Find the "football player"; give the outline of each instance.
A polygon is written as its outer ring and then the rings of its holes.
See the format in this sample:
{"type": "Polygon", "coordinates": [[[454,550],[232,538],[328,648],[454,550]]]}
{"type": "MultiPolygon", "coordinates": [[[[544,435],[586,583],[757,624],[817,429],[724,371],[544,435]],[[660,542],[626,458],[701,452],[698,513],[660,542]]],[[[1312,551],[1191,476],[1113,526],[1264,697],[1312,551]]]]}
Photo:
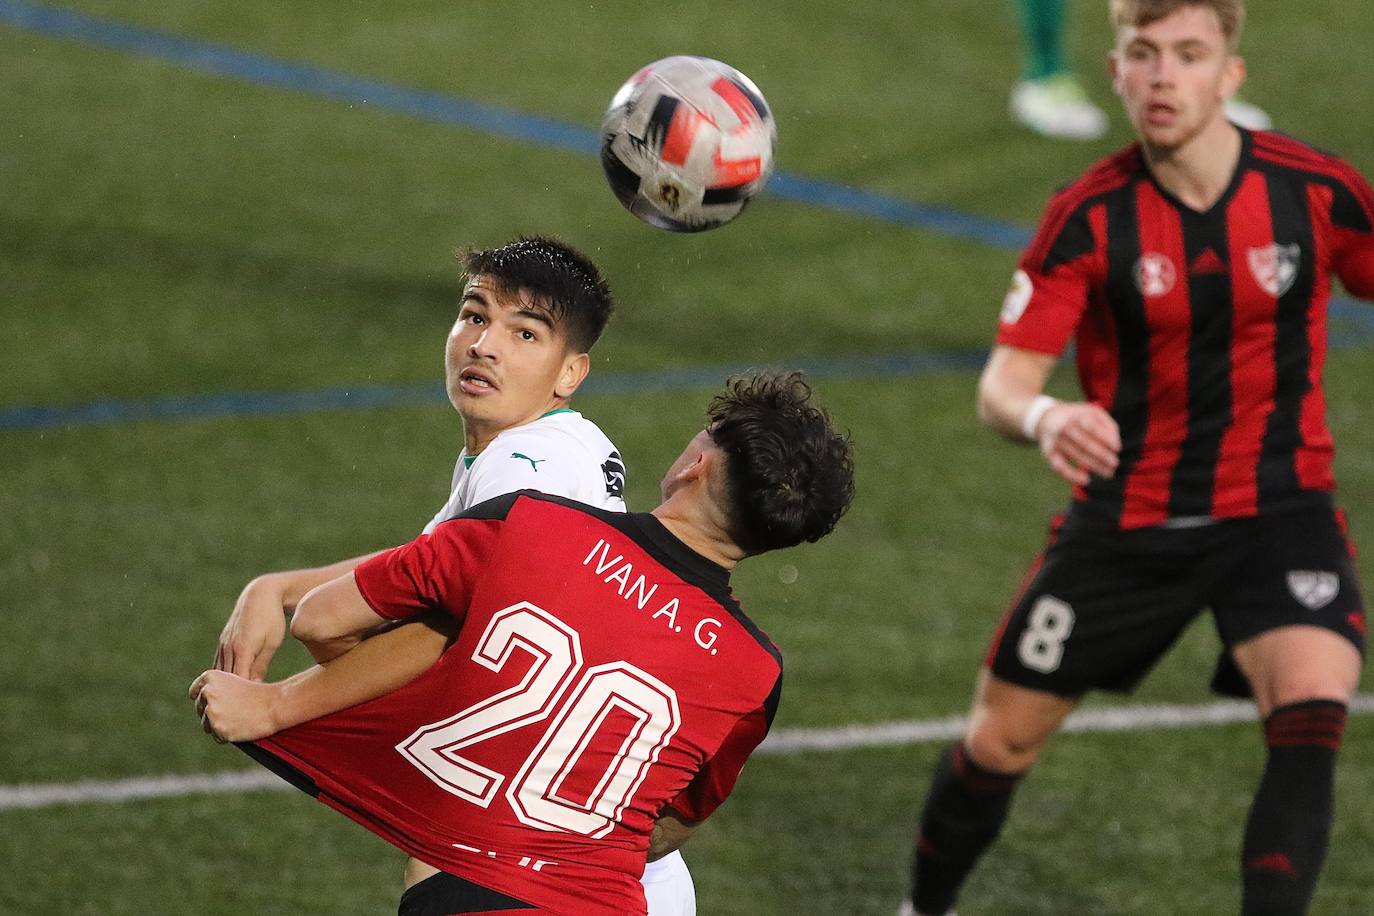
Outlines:
{"type": "MultiPolygon", "coordinates": [[[[305,596],[290,627],[322,664],[279,684],[263,684],[212,669],[190,688],[207,732],[242,744],[250,756],[428,865],[410,872],[401,915],[546,912],[569,916],[646,913],[639,876],[643,861],[676,849],[729,794],[746,759],[769,729],[781,694],[781,659],[772,643],[745,615],[729,591],[730,571],[746,557],[820,538],[832,529],[853,499],[852,455],[847,437],[837,433],[799,373],[738,378],[710,404],[708,426],[693,438],[662,479],[662,503],[649,514],[614,513],[527,491],[480,504],[407,545],[379,554],[305,596]],[[452,646],[414,681],[372,631],[419,614],[439,614],[457,631],[452,646]]],[[[402,623],[393,634],[424,628],[402,623]]]]}
{"type": "MultiPolygon", "coordinates": [[[[589,352],[606,327],[614,308],[612,293],[595,265],[575,248],[552,238],[532,237],[495,248],[465,252],[461,258],[466,276],[459,312],[444,349],[447,396],[463,421],[465,444],[455,463],[449,499],[424,528],[425,533],[482,500],[523,489],[534,489],[614,511],[624,511],[625,466],[617,449],[596,425],[568,405],[590,368],[589,352]]],[[[285,621],[308,590],[352,570],[370,554],[321,567],[268,573],[247,584],[220,636],[214,667],[260,681],[285,634],[285,621]]],[[[646,867],[644,879],[656,916],[690,916],[695,912],[693,884],[682,857],[676,853],[646,867]]],[[[404,648],[418,659],[436,659],[446,637],[434,630],[427,645],[421,638],[404,648]]]]}
{"type": "Polygon", "coordinates": [[[908,912],[949,912],[965,877],[1003,825],[1014,789],[1077,702],[1089,689],[1131,690],[1204,606],[1210,608],[1225,648],[1212,686],[1255,698],[1268,755],[1242,837],[1242,912],[1248,916],[1296,916],[1307,911],[1324,859],[1333,812],[1333,776],[1350,700],[1361,672],[1366,620],[1343,516],[1333,503],[1332,446],[1322,388],[1328,300],[1336,277],[1354,294],[1374,298],[1374,190],[1343,160],[1282,135],[1247,130],[1227,121],[1225,109],[1246,75],[1238,49],[1244,0],[1110,0],[1115,37],[1110,70],[1139,142],[1105,160],[1053,198],[1004,303],[997,343],[979,382],[980,419],[1007,438],[1036,444],[1051,468],[1073,486],[1073,499],[994,638],[978,682],[968,731],[940,760],[921,817],[908,912]],[[1053,364],[1073,337],[1084,400],[1058,401],[1043,392],[1053,364]]]}

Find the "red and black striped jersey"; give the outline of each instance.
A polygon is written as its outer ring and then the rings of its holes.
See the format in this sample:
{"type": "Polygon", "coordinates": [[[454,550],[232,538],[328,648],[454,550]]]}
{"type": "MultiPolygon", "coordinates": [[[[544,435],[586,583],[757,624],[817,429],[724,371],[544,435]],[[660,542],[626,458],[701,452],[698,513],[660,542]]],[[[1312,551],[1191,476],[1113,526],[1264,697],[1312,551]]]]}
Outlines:
{"type": "Polygon", "coordinates": [[[1242,131],[1242,148],[1235,174],[1221,198],[1206,212],[1194,211],[1156,182],[1136,144],[1104,160],[1052,199],[1004,302],[997,343],[1055,355],[1075,339],[1078,374],[1086,398],[1107,408],[1121,428],[1122,448],[1118,472],[1075,490],[1074,515],[1129,529],[1184,519],[1249,516],[1321,499],[1333,488],[1332,438],[1327,425],[1322,379],[1327,337],[1327,310],[1334,275],[1355,295],[1374,299],[1374,193],[1365,179],[1343,160],[1276,133],[1242,131]]]}
{"type": "Polygon", "coordinates": [[[565,914],[645,913],[641,882],[651,828],[667,807],[693,822],[707,817],[729,794],[745,761],[769,729],[780,695],[781,659],[774,645],[743,613],[729,592],[727,571],[690,550],[650,514],[613,513],[525,490],[481,504],[424,536],[359,565],[354,577],[366,602],[383,617],[398,619],[437,609],[461,621],[459,635],[437,663],[412,683],[373,701],[283,731],[243,749],[296,784],[418,859],[543,911],[565,914]]]}

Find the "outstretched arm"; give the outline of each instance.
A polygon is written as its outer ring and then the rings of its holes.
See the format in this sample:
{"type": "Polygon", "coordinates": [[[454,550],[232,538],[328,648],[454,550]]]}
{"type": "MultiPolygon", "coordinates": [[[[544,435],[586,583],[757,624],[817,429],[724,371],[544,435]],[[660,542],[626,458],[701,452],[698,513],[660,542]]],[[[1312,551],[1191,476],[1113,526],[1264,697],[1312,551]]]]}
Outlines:
{"type": "Polygon", "coordinates": [[[263,684],[217,670],[204,671],[191,685],[190,693],[206,731],[222,741],[250,741],[384,695],[412,681],[437,660],[456,631],[458,623],[447,615],[433,614],[417,618],[381,632],[331,660],[301,672],[279,683],[263,684]]]}
{"type": "Polygon", "coordinates": [[[1010,440],[1036,442],[1052,470],[1071,483],[1080,486],[1087,484],[1091,475],[1110,477],[1115,473],[1121,446],[1118,426],[1109,413],[1099,405],[1086,402],[1067,402],[1048,397],[1043,392],[1057,358],[1051,355],[1000,344],[994,348],[979,382],[977,407],[979,420],[1010,440]]]}

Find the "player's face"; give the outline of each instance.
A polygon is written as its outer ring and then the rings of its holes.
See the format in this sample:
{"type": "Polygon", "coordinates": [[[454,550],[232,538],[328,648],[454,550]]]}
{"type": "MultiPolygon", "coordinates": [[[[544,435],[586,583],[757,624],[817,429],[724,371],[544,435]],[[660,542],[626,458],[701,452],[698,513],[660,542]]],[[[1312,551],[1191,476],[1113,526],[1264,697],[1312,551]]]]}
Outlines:
{"type": "Polygon", "coordinates": [[[1229,51],[1217,12],[1207,7],[1189,5],[1144,26],[1120,28],[1110,60],[1115,88],[1139,137],[1148,146],[1166,150],[1177,149],[1208,129],[1225,128],[1224,102],[1237,90],[1244,77],[1244,61],[1229,51]]]}
{"type": "Polygon", "coordinates": [[[475,276],[465,288],[459,315],[448,337],[445,356],[446,383],[449,399],[464,420],[469,453],[479,451],[500,432],[532,421],[564,404],[586,375],[589,360],[586,354],[569,353],[565,334],[549,312],[522,289],[518,295],[502,294],[488,277],[475,276]]]}

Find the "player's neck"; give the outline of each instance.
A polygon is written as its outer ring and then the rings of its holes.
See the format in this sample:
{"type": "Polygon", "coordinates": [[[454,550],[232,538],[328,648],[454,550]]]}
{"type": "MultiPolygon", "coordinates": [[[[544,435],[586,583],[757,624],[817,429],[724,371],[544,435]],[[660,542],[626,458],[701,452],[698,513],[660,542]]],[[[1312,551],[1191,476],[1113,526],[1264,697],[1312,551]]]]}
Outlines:
{"type": "Polygon", "coordinates": [[[674,495],[650,512],[670,533],[694,552],[728,571],[732,570],[744,556],[744,552],[731,541],[720,521],[710,518],[710,507],[705,506],[699,501],[693,501],[674,495]]]}
{"type": "Polygon", "coordinates": [[[525,426],[553,413],[569,408],[569,398],[554,398],[538,410],[518,422],[503,425],[467,417],[463,417],[466,454],[471,457],[478,455],[498,436],[506,431],[525,426]]]}
{"type": "Polygon", "coordinates": [[[498,427],[490,425],[465,421],[464,427],[465,447],[466,456],[473,457],[481,454],[500,433],[515,426],[498,427]]]}
{"type": "Polygon", "coordinates": [[[1179,201],[1199,212],[1207,211],[1224,195],[1232,180],[1239,162],[1243,142],[1240,130],[1219,116],[1201,132],[1180,146],[1166,149],[1142,144],[1144,155],[1155,180],[1179,201]]]}

